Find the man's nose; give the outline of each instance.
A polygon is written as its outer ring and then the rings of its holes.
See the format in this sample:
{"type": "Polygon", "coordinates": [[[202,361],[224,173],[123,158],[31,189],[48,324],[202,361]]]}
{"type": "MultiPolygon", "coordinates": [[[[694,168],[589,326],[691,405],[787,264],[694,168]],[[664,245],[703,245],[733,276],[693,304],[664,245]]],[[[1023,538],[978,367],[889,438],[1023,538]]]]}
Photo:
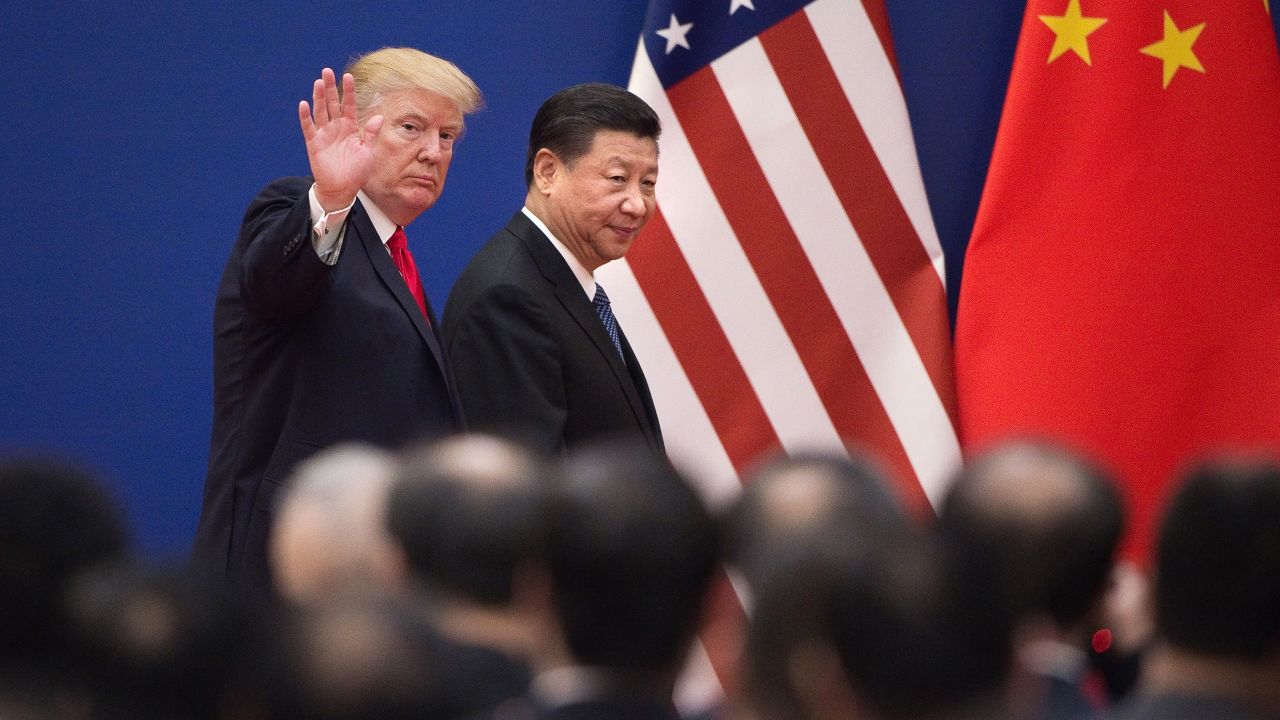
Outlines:
{"type": "Polygon", "coordinates": [[[418,159],[423,162],[430,164],[435,164],[439,162],[442,156],[442,142],[438,132],[428,132],[424,134],[424,138],[418,152],[418,159]]]}
{"type": "Polygon", "coordinates": [[[623,213],[635,217],[643,217],[647,210],[644,196],[641,188],[637,185],[630,185],[627,189],[620,208],[623,213]]]}

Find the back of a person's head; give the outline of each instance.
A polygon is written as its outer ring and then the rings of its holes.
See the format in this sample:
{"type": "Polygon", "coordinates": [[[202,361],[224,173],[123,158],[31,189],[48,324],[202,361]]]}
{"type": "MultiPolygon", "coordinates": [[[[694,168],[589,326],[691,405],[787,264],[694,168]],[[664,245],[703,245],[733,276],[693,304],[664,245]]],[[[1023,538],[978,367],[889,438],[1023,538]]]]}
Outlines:
{"type": "Polygon", "coordinates": [[[903,534],[874,552],[852,556],[842,572],[836,573],[828,617],[833,643],[852,690],[875,716],[887,720],[969,716],[974,706],[998,708],[1010,668],[1013,618],[1006,601],[991,590],[978,568],[937,543],[935,538],[903,534]]]}
{"type": "Polygon", "coordinates": [[[1225,457],[1206,461],[1189,470],[1165,511],[1159,531],[1156,583],[1156,612],[1158,632],[1173,646],[1198,654],[1254,662],[1280,651],[1280,461],[1272,457],[1225,457]]]}
{"type": "Polygon", "coordinates": [[[742,494],[724,516],[721,522],[723,549],[727,561],[738,568],[753,585],[763,580],[762,574],[775,564],[771,556],[788,552],[789,545],[808,543],[810,537],[832,530],[852,532],[854,541],[858,532],[874,533],[887,528],[899,528],[908,523],[904,511],[883,474],[867,461],[841,454],[815,452],[795,455],[770,461],[749,474],[742,494]]]}
{"type": "Polygon", "coordinates": [[[755,562],[751,583],[752,607],[742,664],[745,697],[751,708],[751,715],[762,720],[797,720],[809,716],[810,707],[796,681],[794,666],[796,654],[811,645],[834,646],[831,618],[835,592],[842,576],[866,554],[878,554],[896,542],[900,535],[914,532],[909,525],[855,526],[819,523],[809,531],[777,544],[767,553],[761,553],[755,562]]]}
{"type": "Polygon", "coordinates": [[[403,601],[385,597],[341,594],[289,611],[277,626],[271,651],[259,660],[271,717],[295,720],[382,720],[388,718],[462,718],[457,701],[469,689],[451,681],[448,647],[420,616],[420,612],[403,601]]]}
{"type": "Polygon", "coordinates": [[[78,580],[69,594],[68,613],[78,672],[88,690],[94,720],[192,720],[217,717],[235,702],[252,637],[261,630],[255,606],[232,594],[224,582],[175,570],[120,569],[92,573],[78,580]]]}
{"type": "Polygon", "coordinates": [[[612,443],[583,448],[571,454],[559,469],[555,484],[549,550],[554,600],[567,644],[577,663],[615,670],[667,673],[673,671],[683,659],[700,619],[702,602],[718,555],[715,529],[707,510],[688,483],[666,462],[641,445],[612,443]]]}
{"type": "Polygon", "coordinates": [[[1004,591],[1020,614],[1046,614],[1063,630],[1075,627],[1097,603],[1106,586],[1124,524],[1123,506],[1115,487],[1106,475],[1080,456],[1045,442],[1019,441],[997,446],[975,457],[958,476],[941,508],[939,528],[947,543],[968,554],[992,564],[1004,591]]]}
{"type": "Polygon", "coordinates": [[[294,601],[312,601],[332,592],[358,587],[391,583],[390,539],[385,528],[386,499],[397,467],[393,454],[367,445],[351,443],[330,447],[301,463],[294,471],[278,510],[270,542],[271,568],[275,584],[283,596],[294,601]]]}
{"type": "Polygon", "coordinates": [[[126,534],[119,510],[94,480],[79,470],[47,461],[13,461],[0,464],[0,666],[29,666],[61,651],[65,633],[65,592],[74,576],[96,566],[123,561],[126,549],[126,534]]]}
{"type": "Polygon", "coordinates": [[[387,509],[387,529],[400,547],[412,573],[432,592],[483,605],[501,607],[511,603],[517,574],[531,563],[544,562],[547,526],[547,488],[541,465],[535,458],[514,445],[491,437],[475,435],[449,439],[407,454],[391,492],[387,509]]]}

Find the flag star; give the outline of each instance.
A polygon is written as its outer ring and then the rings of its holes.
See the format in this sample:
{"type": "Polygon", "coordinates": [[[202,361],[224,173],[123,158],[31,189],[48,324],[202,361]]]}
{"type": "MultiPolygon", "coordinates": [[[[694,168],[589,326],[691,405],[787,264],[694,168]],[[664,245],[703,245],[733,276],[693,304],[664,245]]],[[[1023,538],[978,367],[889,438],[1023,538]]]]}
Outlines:
{"type": "Polygon", "coordinates": [[[739,9],[744,7],[750,10],[754,11],[753,0],[731,0],[730,5],[729,14],[732,15],[739,9]]]}
{"type": "Polygon", "coordinates": [[[670,54],[675,47],[679,46],[687,49],[691,49],[686,36],[693,26],[693,23],[680,24],[674,14],[671,14],[669,26],[664,29],[659,29],[654,32],[666,40],[665,54],[670,54]]]}
{"type": "Polygon", "coordinates": [[[1039,15],[1039,19],[1055,33],[1056,37],[1047,62],[1051,63],[1070,50],[1083,60],[1086,64],[1092,66],[1087,37],[1108,21],[1104,18],[1082,17],[1079,0],[1070,0],[1063,16],[1039,15]]]}
{"type": "Polygon", "coordinates": [[[1161,59],[1163,66],[1163,86],[1166,90],[1178,69],[1185,67],[1202,73],[1206,71],[1195,54],[1192,47],[1205,27],[1205,22],[1185,30],[1179,30],[1166,9],[1164,13],[1164,35],[1162,40],[1142,48],[1140,53],[1161,59]]]}

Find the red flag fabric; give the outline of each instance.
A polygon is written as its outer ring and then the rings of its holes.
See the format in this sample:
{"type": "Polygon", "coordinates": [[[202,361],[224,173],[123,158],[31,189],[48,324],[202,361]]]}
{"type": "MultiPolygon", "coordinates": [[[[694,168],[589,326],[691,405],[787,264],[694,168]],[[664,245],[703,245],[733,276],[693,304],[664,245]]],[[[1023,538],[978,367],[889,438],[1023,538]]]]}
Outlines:
{"type": "Polygon", "coordinates": [[[1134,518],[1128,550],[1133,558],[1145,559],[1155,518],[1173,473],[1193,455],[1221,446],[1246,447],[1280,442],[1280,167],[1280,59],[1265,0],[1220,3],[1195,0],[1029,0],[993,156],[966,260],[955,337],[960,421],[966,450],[1005,436],[1030,433],[1058,438],[1093,454],[1120,476],[1134,518]]]}

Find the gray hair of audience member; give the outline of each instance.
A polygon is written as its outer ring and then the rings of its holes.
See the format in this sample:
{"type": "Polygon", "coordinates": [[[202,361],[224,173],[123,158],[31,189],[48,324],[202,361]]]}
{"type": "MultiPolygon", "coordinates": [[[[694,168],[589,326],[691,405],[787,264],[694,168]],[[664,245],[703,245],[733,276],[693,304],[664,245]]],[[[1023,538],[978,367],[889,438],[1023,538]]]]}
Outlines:
{"type": "Polygon", "coordinates": [[[1235,455],[1205,459],[1189,469],[1167,507],[1159,529],[1155,598],[1158,631],[1171,645],[1200,655],[1253,662],[1280,659],[1280,460],[1272,456],[1235,455]]]}
{"type": "Polygon", "coordinates": [[[489,606],[504,606],[512,602],[517,573],[530,563],[544,563],[547,526],[547,484],[540,461],[514,444],[489,436],[464,434],[407,453],[389,496],[386,525],[404,556],[410,571],[423,581],[428,590],[489,606]]]}
{"type": "MultiPolygon", "coordinates": [[[[870,462],[859,457],[836,453],[808,452],[772,460],[749,473],[742,494],[721,518],[721,534],[726,560],[741,570],[752,585],[763,581],[762,575],[773,565],[770,555],[786,551],[788,546],[829,528],[843,528],[855,533],[861,530],[876,532],[880,529],[903,527],[907,518],[885,475],[870,462]]],[[[849,540],[856,541],[856,533],[849,540]]]]}
{"type": "Polygon", "coordinates": [[[571,453],[556,471],[549,550],[554,602],[567,645],[577,663],[634,676],[646,675],[656,680],[674,675],[683,661],[701,618],[702,605],[718,555],[715,527],[705,507],[689,483],[663,458],[657,457],[643,443],[619,441],[586,445],[571,453]]]}
{"type": "Polygon", "coordinates": [[[386,718],[463,718],[456,700],[470,689],[450,678],[452,661],[445,644],[424,619],[420,611],[407,600],[370,594],[338,594],[319,602],[299,607],[282,617],[270,648],[257,662],[266,685],[270,717],[303,720],[380,720],[386,718]]]}
{"type": "Polygon", "coordinates": [[[1125,523],[1122,501],[1110,478],[1080,455],[1046,441],[1018,440],[995,446],[975,457],[958,475],[943,504],[938,527],[947,543],[963,550],[977,560],[991,563],[1005,593],[1018,613],[1046,613],[1063,631],[1076,627],[1097,604],[1106,588],[1125,523]]]}
{"type": "Polygon", "coordinates": [[[362,121],[388,97],[399,93],[420,89],[442,96],[455,104],[462,115],[472,114],[483,106],[483,96],[473,80],[451,62],[416,49],[405,47],[385,47],[352,59],[344,72],[351,73],[355,81],[357,113],[362,121]]]}
{"type": "Polygon", "coordinates": [[[284,597],[297,601],[308,601],[328,592],[367,584],[381,585],[394,582],[394,550],[384,524],[387,498],[397,467],[394,455],[368,445],[348,444],[328,448],[303,462],[295,469],[279,507],[270,545],[270,557],[275,584],[284,597]]]}

